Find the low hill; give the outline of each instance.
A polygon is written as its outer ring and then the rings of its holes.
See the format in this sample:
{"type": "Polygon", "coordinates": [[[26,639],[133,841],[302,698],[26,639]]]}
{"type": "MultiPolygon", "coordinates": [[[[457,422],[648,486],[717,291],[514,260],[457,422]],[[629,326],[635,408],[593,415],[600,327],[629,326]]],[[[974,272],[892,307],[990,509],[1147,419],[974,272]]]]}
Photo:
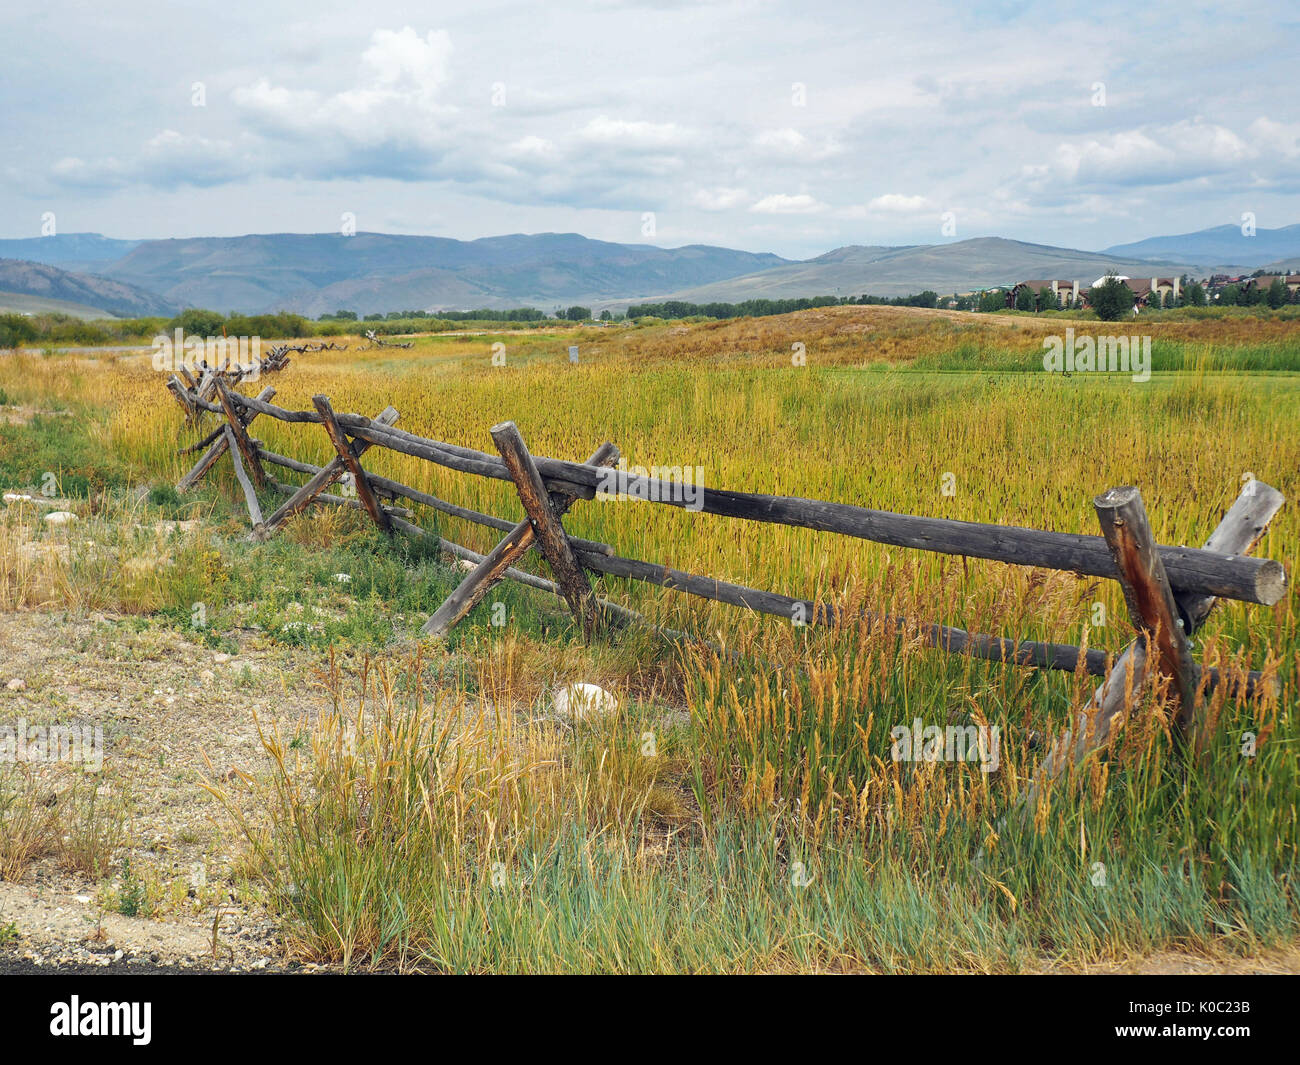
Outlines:
{"type": "MultiPolygon", "coordinates": [[[[895,247],[846,246],[812,259],[706,285],[677,289],[667,297],[700,303],[713,301],[736,302],[753,298],[789,298],[820,295],[854,295],[903,296],[930,289],[942,294],[1013,284],[1019,280],[1048,278],[1077,279],[1088,284],[1111,269],[1137,277],[1157,268],[1151,263],[1093,252],[1052,247],[988,236],[944,244],[895,247]]],[[[1161,272],[1178,272],[1186,268],[1175,263],[1162,263],[1161,272]]]]}
{"type": "Polygon", "coordinates": [[[1300,255],[1265,264],[1260,268],[1270,274],[1300,274],[1300,255]]]}
{"type": "Polygon", "coordinates": [[[14,313],[34,315],[51,314],[61,314],[85,320],[110,319],[116,317],[101,308],[93,307],[78,303],[23,294],[0,291],[0,314],[10,314],[14,313]]]}
{"type": "Polygon", "coordinates": [[[22,260],[0,259],[0,291],[74,303],[90,308],[101,308],[111,315],[129,317],[172,314],[176,309],[175,305],[151,292],[129,283],[96,275],[75,273],[45,264],[22,260]]]}

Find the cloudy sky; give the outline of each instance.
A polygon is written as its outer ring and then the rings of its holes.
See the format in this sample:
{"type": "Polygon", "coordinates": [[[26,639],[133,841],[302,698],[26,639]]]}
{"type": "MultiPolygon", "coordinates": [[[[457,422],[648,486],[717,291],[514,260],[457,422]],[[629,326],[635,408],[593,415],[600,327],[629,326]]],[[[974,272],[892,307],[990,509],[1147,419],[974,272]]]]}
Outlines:
{"type": "Polygon", "coordinates": [[[577,231],[596,238],[670,246],[703,242],[804,257],[844,244],[928,243],[991,234],[1085,249],[1238,221],[1249,210],[1263,229],[1300,222],[1300,8],[1287,2],[1229,5],[1191,0],[1046,5],[1017,3],[548,0],[547,4],[506,2],[286,4],[279,1],[43,3],[6,5],[0,23],[7,56],[0,66],[0,237],[38,236],[44,212],[54,212],[58,230],[140,238],[339,230],[350,215],[360,230],[474,237],[514,232],[577,231]]]}

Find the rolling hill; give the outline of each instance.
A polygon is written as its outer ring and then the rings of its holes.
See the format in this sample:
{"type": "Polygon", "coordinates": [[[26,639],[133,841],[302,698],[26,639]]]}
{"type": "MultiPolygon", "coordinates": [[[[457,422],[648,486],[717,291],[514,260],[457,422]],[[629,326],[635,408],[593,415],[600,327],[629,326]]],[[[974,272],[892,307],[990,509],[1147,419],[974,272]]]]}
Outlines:
{"type": "Polygon", "coordinates": [[[67,301],[23,294],[0,291],[0,314],[21,314],[32,315],[59,314],[86,320],[99,320],[117,317],[100,308],[67,301]]]}
{"type": "Polygon", "coordinates": [[[79,304],[85,309],[102,309],[109,316],[132,316],[171,315],[177,309],[175,305],[152,292],[125,282],[95,275],[75,273],[45,264],[22,260],[0,259],[0,292],[79,304]]]}
{"type": "MultiPolygon", "coordinates": [[[[947,244],[894,247],[847,246],[806,261],[770,268],[761,272],[674,291],[669,297],[694,302],[736,302],[751,298],[785,298],[820,295],[860,295],[864,293],[886,297],[907,295],[929,289],[943,294],[1011,284],[1023,279],[1078,279],[1088,284],[1111,268],[1138,277],[1157,268],[1152,263],[1093,252],[1052,247],[986,236],[947,244]]],[[[1175,262],[1158,264],[1162,272],[1178,272],[1185,268],[1175,262]]]]}

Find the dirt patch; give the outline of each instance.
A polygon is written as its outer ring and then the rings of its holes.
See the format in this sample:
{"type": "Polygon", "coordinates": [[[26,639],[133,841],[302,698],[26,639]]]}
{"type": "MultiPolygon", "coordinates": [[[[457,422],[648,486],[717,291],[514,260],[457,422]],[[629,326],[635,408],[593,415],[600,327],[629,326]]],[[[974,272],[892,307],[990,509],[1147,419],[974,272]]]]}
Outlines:
{"type": "Polygon", "coordinates": [[[34,417],[55,417],[66,416],[69,412],[63,411],[45,410],[28,406],[0,406],[0,425],[25,425],[30,423],[34,417]]]}
{"type": "Polygon", "coordinates": [[[247,967],[279,964],[282,957],[274,922],[235,875],[241,847],[227,814],[201,784],[206,779],[219,780],[239,796],[240,774],[257,775],[270,765],[258,738],[254,714],[267,728],[310,721],[329,705],[314,673],[321,663],[317,653],[272,644],[259,634],[246,634],[236,655],[217,653],[168,630],[113,616],[19,612],[0,615],[0,723],[89,725],[103,729],[102,792],[124,793],[129,811],[127,858],[151,916],[123,916],[114,900],[121,872],[97,883],[59,871],[52,858],[36,861],[18,882],[0,882],[0,942],[5,952],[51,964],[112,964],[114,957],[136,956],[169,963],[247,967]]]}
{"type": "Polygon", "coordinates": [[[1075,966],[1048,967],[1041,971],[1048,974],[1120,975],[1274,975],[1300,973],[1300,944],[1292,943],[1284,946],[1265,950],[1246,956],[1224,955],[1205,956],[1176,951],[1163,951],[1147,956],[1137,956],[1117,961],[1075,966]]]}

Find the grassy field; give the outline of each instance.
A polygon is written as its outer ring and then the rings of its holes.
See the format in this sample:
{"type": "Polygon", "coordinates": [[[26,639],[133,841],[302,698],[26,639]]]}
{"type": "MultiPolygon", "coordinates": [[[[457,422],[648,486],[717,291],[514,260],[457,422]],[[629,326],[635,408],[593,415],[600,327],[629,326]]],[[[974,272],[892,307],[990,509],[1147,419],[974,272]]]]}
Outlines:
{"type": "MultiPolygon", "coordinates": [[[[205,603],[204,642],[233,647],[249,629],[317,650],[326,663],[323,712],[289,736],[268,730],[255,810],[212,782],[247,844],[238,873],[257,884],[299,956],[483,971],[1022,970],[1168,949],[1247,954],[1297,936],[1297,610],[1290,594],[1273,608],[1223,603],[1196,641],[1202,661],[1274,671],[1281,694],[1253,705],[1212,698],[1194,748],[1178,748],[1158,694],[1147,690],[1115,746],[1048,791],[1026,819],[1005,824],[1050,736],[1093,691],[1088,677],[1008,669],[929,651],[919,641],[856,628],[806,629],[607,579],[601,594],[742,653],[738,660],[629,631],[584,644],[554,599],[512,586],[498,589],[441,645],[409,643],[461,574],[420,544],[391,544],[342,512],[304,516],[270,545],[247,545],[237,487],[225,469],[191,501],[168,491],[185,467],[180,413],[145,356],[0,356],[0,425],[0,488],[39,488],[46,472],[83,505],[86,548],[33,559],[21,546],[41,536],[39,516],[10,507],[0,518],[0,611],[57,603],[191,629],[192,604],[205,603]],[[915,722],[1000,727],[1000,764],[894,761],[890,728],[915,722]],[[582,679],[620,695],[617,715],[572,727],[547,712],[552,689],[582,679]],[[192,517],[202,532],[151,565],[113,565],[152,550],[139,526],[192,517]]],[[[578,460],[608,438],[634,466],[698,467],[706,486],[814,497],[909,513],[1094,533],[1093,497],[1112,485],[1139,484],[1160,542],[1201,544],[1250,475],[1300,496],[1300,320],[1283,314],[1166,312],[1112,325],[1063,316],[992,316],[844,306],[772,318],[631,328],[423,337],[410,349],[301,355],[273,383],[279,404],[303,410],[320,391],[339,409],[374,415],[391,402],[406,430],[490,452],[489,425],[514,419],[533,453],[578,460]],[[1153,376],[1043,373],[1043,339],[1065,330],[1152,336],[1153,376]]],[[[793,595],[828,598],[978,631],[1122,649],[1131,633],[1118,585],[621,501],[582,502],[565,522],[571,534],[611,543],[619,553],[793,595]]],[[[372,450],[366,467],[475,510],[516,518],[512,488],[372,450]]],[[[260,418],[253,432],[272,450],[317,463],[333,455],[321,430],[260,418]]],[[[1255,552],[1293,568],[1300,553],[1300,516],[1289,502],[1255,552]]],[[[419,522],[460,544],[486,551],[492,531],[421,511],[419,522]]]]}

